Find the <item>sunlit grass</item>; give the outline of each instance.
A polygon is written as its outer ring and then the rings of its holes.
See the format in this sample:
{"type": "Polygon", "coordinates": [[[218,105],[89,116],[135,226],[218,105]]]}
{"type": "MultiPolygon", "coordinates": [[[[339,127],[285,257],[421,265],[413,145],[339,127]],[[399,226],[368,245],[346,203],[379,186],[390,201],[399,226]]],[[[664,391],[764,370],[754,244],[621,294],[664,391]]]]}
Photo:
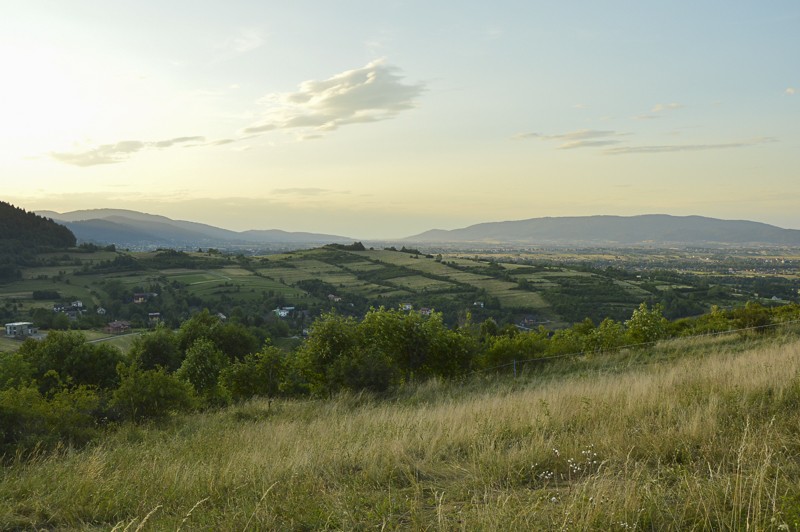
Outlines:
{"type": "Polygon", "coordinates": [[[392,398],[344,395],[328,401],[255,401],[229,409],[173,419],[165,426],[126,426],[112,432],[96,446],[78,451],[66,449],[7,467],[0,477],[0,528],[78,528],[167,530],[320,529],[604,530],[639,529],[794,529],[800,514],[800,342],[722,337],[664,343],[650,352],[628,352],[527,368],[517,380],[507,375],[477,375],[464,382],[433,381],[403,390],[392,398]]]}

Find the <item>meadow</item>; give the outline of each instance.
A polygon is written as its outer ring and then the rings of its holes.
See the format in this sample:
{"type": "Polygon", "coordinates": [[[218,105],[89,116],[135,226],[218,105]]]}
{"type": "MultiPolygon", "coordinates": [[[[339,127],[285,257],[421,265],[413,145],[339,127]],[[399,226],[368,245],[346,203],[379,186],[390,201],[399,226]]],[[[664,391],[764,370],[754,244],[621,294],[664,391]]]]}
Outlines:
{"type": "Polygon", "coordinates": [[[643,350],[556,360],[525,367],[516,376],[482,372],[457,381],[432,380],[405,387],[385,397],[345,394],[326,400],[259,400],[198,414],[175,416],[162,424],[114,426],[100,441],[82,449],[65,448],[14,461],[0,471],[0,529],[207,530],[628,530],[632,529],[729,530],[791,530],[800,524],[800,342],[794,334],[775,337],[733,334],[662,342],[643,350]]]}

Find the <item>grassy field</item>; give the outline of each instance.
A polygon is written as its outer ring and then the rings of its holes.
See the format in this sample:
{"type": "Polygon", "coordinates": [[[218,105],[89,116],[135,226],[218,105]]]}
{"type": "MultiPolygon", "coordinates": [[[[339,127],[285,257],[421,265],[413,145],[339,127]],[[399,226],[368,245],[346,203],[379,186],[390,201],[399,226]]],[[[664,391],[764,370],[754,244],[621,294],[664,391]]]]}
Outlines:
{"type": "Polygon", "coordinates": [[[0,471],[0,529],[233,530],[620,530],[791,530],[800,524],[800,344],[794,337],[773,340],[727,336],[663,343],[647,351],[560,361],[529,368],[517,378],[479,374],[464,382],[428,382],[382,400],[361,396],[342,396],[326,401],[255,401],[215,412],[175,418],[165,425],[123,426],[89,448],[40,455],[31,461],[14,463],[0,471]]]}

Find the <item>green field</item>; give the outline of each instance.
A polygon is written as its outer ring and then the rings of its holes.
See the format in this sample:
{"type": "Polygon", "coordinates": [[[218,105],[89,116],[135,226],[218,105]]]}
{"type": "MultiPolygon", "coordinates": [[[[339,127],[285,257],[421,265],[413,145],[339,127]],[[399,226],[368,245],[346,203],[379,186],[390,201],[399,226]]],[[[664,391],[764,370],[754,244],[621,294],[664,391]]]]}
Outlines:
{"type": "Polygon", "coordinates": [[[716,305],[726,309],[751,299],[791,301],[797,298],[798,276],[791,268],[792,260],[775,253],[761,255],[743,252],[735,257],[653,250],[604,252],[540,251],[525,253],[418,255],[387,250],[352,251],[326,247],[261,257],[238,258],[206,253],[168,254],[157,252],[127,254],[111,252],[49,254],[41,256],[40,265],[23,268],[21,279],[0,285],[0,307],[7,321],[28,321],[36,309],[50,309],[53,304],[81,300],[91,313],[98,307],[113,309],[106,319],[133,319],[145,327],[146,312],[158,312],[175,323],[204,307],[227,315],[237,308],[240,315],[268,318],[275,306],[288,305],[308,310],[313,316],[332,308],[351,314],[363,314],[371,306],[396,306],[404,302],[441,311],[452,324],[468,310],[482,319],[492,316],[507,322],[534,314],[537,320],[567,325],[591,316],[598,323],[607,315],[624,320],[640,302],[664,302],[669,318],[697,315],[716,305]],[[138,262],[139,267],[120,270],[96,269],[125,257],[138,262]],[[662,266],[681,265],[682,274],[637,273],[641,268],[662,266]],[[775,264],[786,264],[764,287],[764,276],[749,266],[773,268],[775,264]],[[140,307],[131,306],[132,295],[137,292],[160,294],[140,307]],[[34,291],[57,291],[58,299],[33,299],[34,291]],[[620,274],[627,264],[638,270],[620,274]],[[600,267],[615,267],[610,276],[600,267]],[[598,268],[587,268],[584,263],[599,264],[598,268]],[[474,305],[475,301],[485,303],[483,309],[474,305]],[[713,273],[714,263],[718,271],[739,273],[713,273]]]}

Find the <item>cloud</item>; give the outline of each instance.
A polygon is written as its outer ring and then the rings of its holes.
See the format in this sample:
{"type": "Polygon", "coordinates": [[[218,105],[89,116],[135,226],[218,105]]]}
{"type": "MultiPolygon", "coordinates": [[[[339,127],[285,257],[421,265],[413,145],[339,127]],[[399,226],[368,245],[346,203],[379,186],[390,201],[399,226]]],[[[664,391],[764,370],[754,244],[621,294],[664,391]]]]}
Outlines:
{"type": "Polygon", "coordinates": [[[634,119],[641,120],[650,120],[658,118],[660,114],[666,111],[671,111],[683,108],[685,106],[679,103],[673,102],[671,103],[665,103],[667,104],[659,103],[655,104],[651,109],[649,114],[642,114],[634,116],[634,119]]]}
{"type": "Polygon", "coordinates": [[[660,113],[664,111],[670,110],[674,110],[679,109],[685,107],[681,104],[677,103],[673,102],[673,103],[664,104],[660,103],[653,105],[655,106],[651,109],[651,113],[660,113]]]}
{"type": "Polygon", "coordinates": [[[533,138],[543,140],[552,140],[561,141],[561,144],[557,146],[557,149],[572,149],[588,147],[599,147],[617,144],[621,141],[616,138],[625,135],[616,131],[606,130],[592,130],[584,129],[562,134],[552,135],[543,135],[536,133],[527,133],[515,135],[514,138],[519,139],[526,139],[533,138]]]}
{"type": "Polygon", "coordinates": [[[302,82],[296,92],[269,94],[260,100],[267,108],[262,120],[244,129],[246,134],[259,134],[271,131],[298,128],[313,129],[319,131],[331,131],[350,124],[375,122],[394,118],[401,112],[415,107],[416,99],[424,90],[424,84],[405,84],[398,68],[386,64],[381,60],[372,62],[361,68],[343,72],[325,80],[313,80],[302,82]]]}
{"type": "Polygon", "coordinates": [[[245,53],[256,49],[262,46],[265,41],[260,32],[253,29],[241,29],[237,34],[221,44],[218,48],[237,54],[245,53]]]}
{"type": "Polygon", "coordinates": [[[275,189],[271,192],[276,195],[284,195],[307,196],[317,196],[335,193],[337,193],[337,191],[322,188],[312,187],[296,187],[294,188],[289,188],[275,189]]]}
{"type": "Polygon", "coordinates": [[[202,143],[205,141],[205,137],[199,136],[195,136],[191,137],[179,137],[171,139],[149,143],[152,147],[161,148],[165,148],[170,147],[177,144],[182,144],[194,142],[198,143],[202,143]]]}
{"type": "Polygon", "coordinates": [[[618,140],[579,140],[577,141],[571,141],[560,145],[557,149],[570,149],[590,147],[600,147],[617,144],[621,142],[618,140]]]}
{"type": "Polygon", "coordinates": [[[84,167],[124,162],[132,155],[146,149],[161,149],[176,146],[190,147],[200,145],[205,142],[205,137],[199,136],[187,136],[152,142],[148,142],[133,140],[122,141],[112,144],[101,145],[88,150],[71,152],[53,152],[49,154],[51,158],[60,162],[77,166],[84,167]]]}
{"type": "Polygon", "coordinates": [[[792,95],[796,94],[797,90],[795,87],[789,87],[785,89],[785,94],[790,95],[792,95]]]}
{"type": "Polygon", "coordinates": [[[693,144],[671,145],[624,146],[611,148],[604,150],[604,154],[613,155],[633,154],[646,153],[662,153],[681,152],[702,151],[741,148],[777,141],[777,139],[769,137],[761,137],[749,140],[734,142],[710,144],[693,144]]]}

